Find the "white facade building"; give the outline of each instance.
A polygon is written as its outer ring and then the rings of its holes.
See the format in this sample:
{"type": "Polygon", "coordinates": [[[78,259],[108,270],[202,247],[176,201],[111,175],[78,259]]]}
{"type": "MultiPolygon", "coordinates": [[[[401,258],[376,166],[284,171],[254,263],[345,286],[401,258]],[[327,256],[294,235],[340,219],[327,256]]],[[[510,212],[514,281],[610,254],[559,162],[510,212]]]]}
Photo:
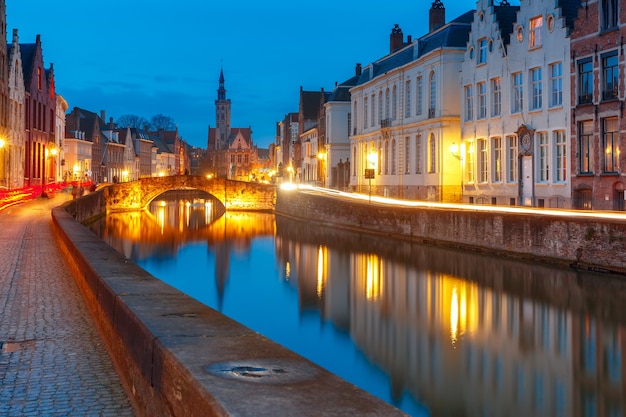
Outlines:
{"type": "Polygon", "coordinates": [[[9,84],[9,135],[5,151],[7,154],[9,169],[7,181],[9,189],[24,187],[25,134],[25,116],[24,112],[25,94],[24,75],[23,71],[21,53],[19,45],[17,29],[14,29],[12,43],[8,44],[9,84]]]}
{"type": "Polygon", "coordinates": [[[458,88],[458,80],[473,13],[468,12],[446,24],[443,4],[436,0],[430,10],[430,32],[415,41],[404,43],[402,31],[396,26],[390,36],[390,54],[364,67],[357,86],[350,90],[352,102],[352,115],[350,185],[356,191],[402,198],[432,201],[459,201],[461,197],[460,161],[449,148],[460,143],[460,107],[458,88]]]}
{"type": "Polygon", "coordinates": [[[478,0],[461,72],[462,104],[461,144],[459,154],[463,170],[463,201],[471,203],[549,207],[571,207],[571,184],[568,173],[571,156],[569,140],[570,134],[570,89],[567,84],[570,77],[570,59],[569,36],[571,17],[564,15],[570,8],[560,8],[553,2],[520,1],[520,6],[511,6],[506,1],[495,7],[492,0],[478,0]]]}

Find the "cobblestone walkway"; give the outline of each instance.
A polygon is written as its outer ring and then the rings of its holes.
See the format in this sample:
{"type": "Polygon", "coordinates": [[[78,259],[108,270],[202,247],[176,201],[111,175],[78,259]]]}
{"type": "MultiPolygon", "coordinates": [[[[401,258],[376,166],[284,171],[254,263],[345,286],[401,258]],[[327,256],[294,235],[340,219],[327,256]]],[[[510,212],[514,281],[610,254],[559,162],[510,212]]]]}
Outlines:
{"type": "Polygon", "coordinates": [[[49,200],[38,199],[0,211],[0,416],[133,416],[132,408],[78,289],[65,265],[52,234],[50,208],[62,203],[68,197],[64,192],[49,200]]]}

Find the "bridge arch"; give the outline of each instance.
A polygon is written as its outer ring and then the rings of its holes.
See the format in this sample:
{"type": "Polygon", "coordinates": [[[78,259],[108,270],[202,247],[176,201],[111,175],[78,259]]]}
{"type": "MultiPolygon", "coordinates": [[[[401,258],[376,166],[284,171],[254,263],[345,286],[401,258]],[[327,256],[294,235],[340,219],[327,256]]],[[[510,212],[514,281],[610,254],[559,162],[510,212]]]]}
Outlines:
{"type": "Polygon", "coordinates": [[[183,175],[146,178],[131,182],[112,184],[104,189],[107,212],[116,211],[146,210],[150,202],[163,193],[170,190],[200,190],[212,195],[223,204],[226,210],[250,210],[273,211],[275,207],[276,197],[276,190],[275,186],[250,182],[237,181],[220,178],[209,179],[201,176],[183,175]]]}

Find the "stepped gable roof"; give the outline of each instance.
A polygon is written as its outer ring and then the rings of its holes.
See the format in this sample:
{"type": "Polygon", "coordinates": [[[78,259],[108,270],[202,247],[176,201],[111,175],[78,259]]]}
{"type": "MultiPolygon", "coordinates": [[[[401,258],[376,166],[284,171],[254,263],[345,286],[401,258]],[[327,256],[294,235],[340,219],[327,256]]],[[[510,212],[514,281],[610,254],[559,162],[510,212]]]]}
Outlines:
{"type": "Polygon", "coordinates": [[[510,44],[510,38],[513,31],[513,26],[516,21],[517,13],[520,9],[520,6],[511,6],[510,4],[502,2],[499,6],[494,6],[494,11],[499,27],[500,34],[502,42],[505,47],[510,44]]]}
{"type": "Polygon", "coordinates": [[[561,8],[562,17],[565,17],[567,27],[571,30],[574,25],[574,21],[577,17],[578,13],[578,9],[581,5],[581,0],[557,0],[557,6],[561,8]]]}
{"type": "Polygon", "coordinates": [[[25,85],[29,86],[32,74],[32,69],[36,47],[37,45],[34,43],[26,43],[24,44],[19,44],[21,57],[22,57],[23,72],[25,83],[25,85]]]}

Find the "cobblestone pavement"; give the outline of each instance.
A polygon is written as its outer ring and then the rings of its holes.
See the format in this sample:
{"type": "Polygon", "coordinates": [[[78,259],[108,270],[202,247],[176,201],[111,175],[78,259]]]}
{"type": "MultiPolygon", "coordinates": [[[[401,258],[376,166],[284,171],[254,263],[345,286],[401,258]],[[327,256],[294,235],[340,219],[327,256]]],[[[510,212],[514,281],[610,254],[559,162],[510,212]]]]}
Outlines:
{"type": "Polygon", "coordinates": [[[48,200],[41,198],[0,211],[0,416],[133,416],[133,411],[127,396],[78,289],[65,265],[52,235],[50,209],[64,202],[70,194],[61,193],[48,200]]]}

